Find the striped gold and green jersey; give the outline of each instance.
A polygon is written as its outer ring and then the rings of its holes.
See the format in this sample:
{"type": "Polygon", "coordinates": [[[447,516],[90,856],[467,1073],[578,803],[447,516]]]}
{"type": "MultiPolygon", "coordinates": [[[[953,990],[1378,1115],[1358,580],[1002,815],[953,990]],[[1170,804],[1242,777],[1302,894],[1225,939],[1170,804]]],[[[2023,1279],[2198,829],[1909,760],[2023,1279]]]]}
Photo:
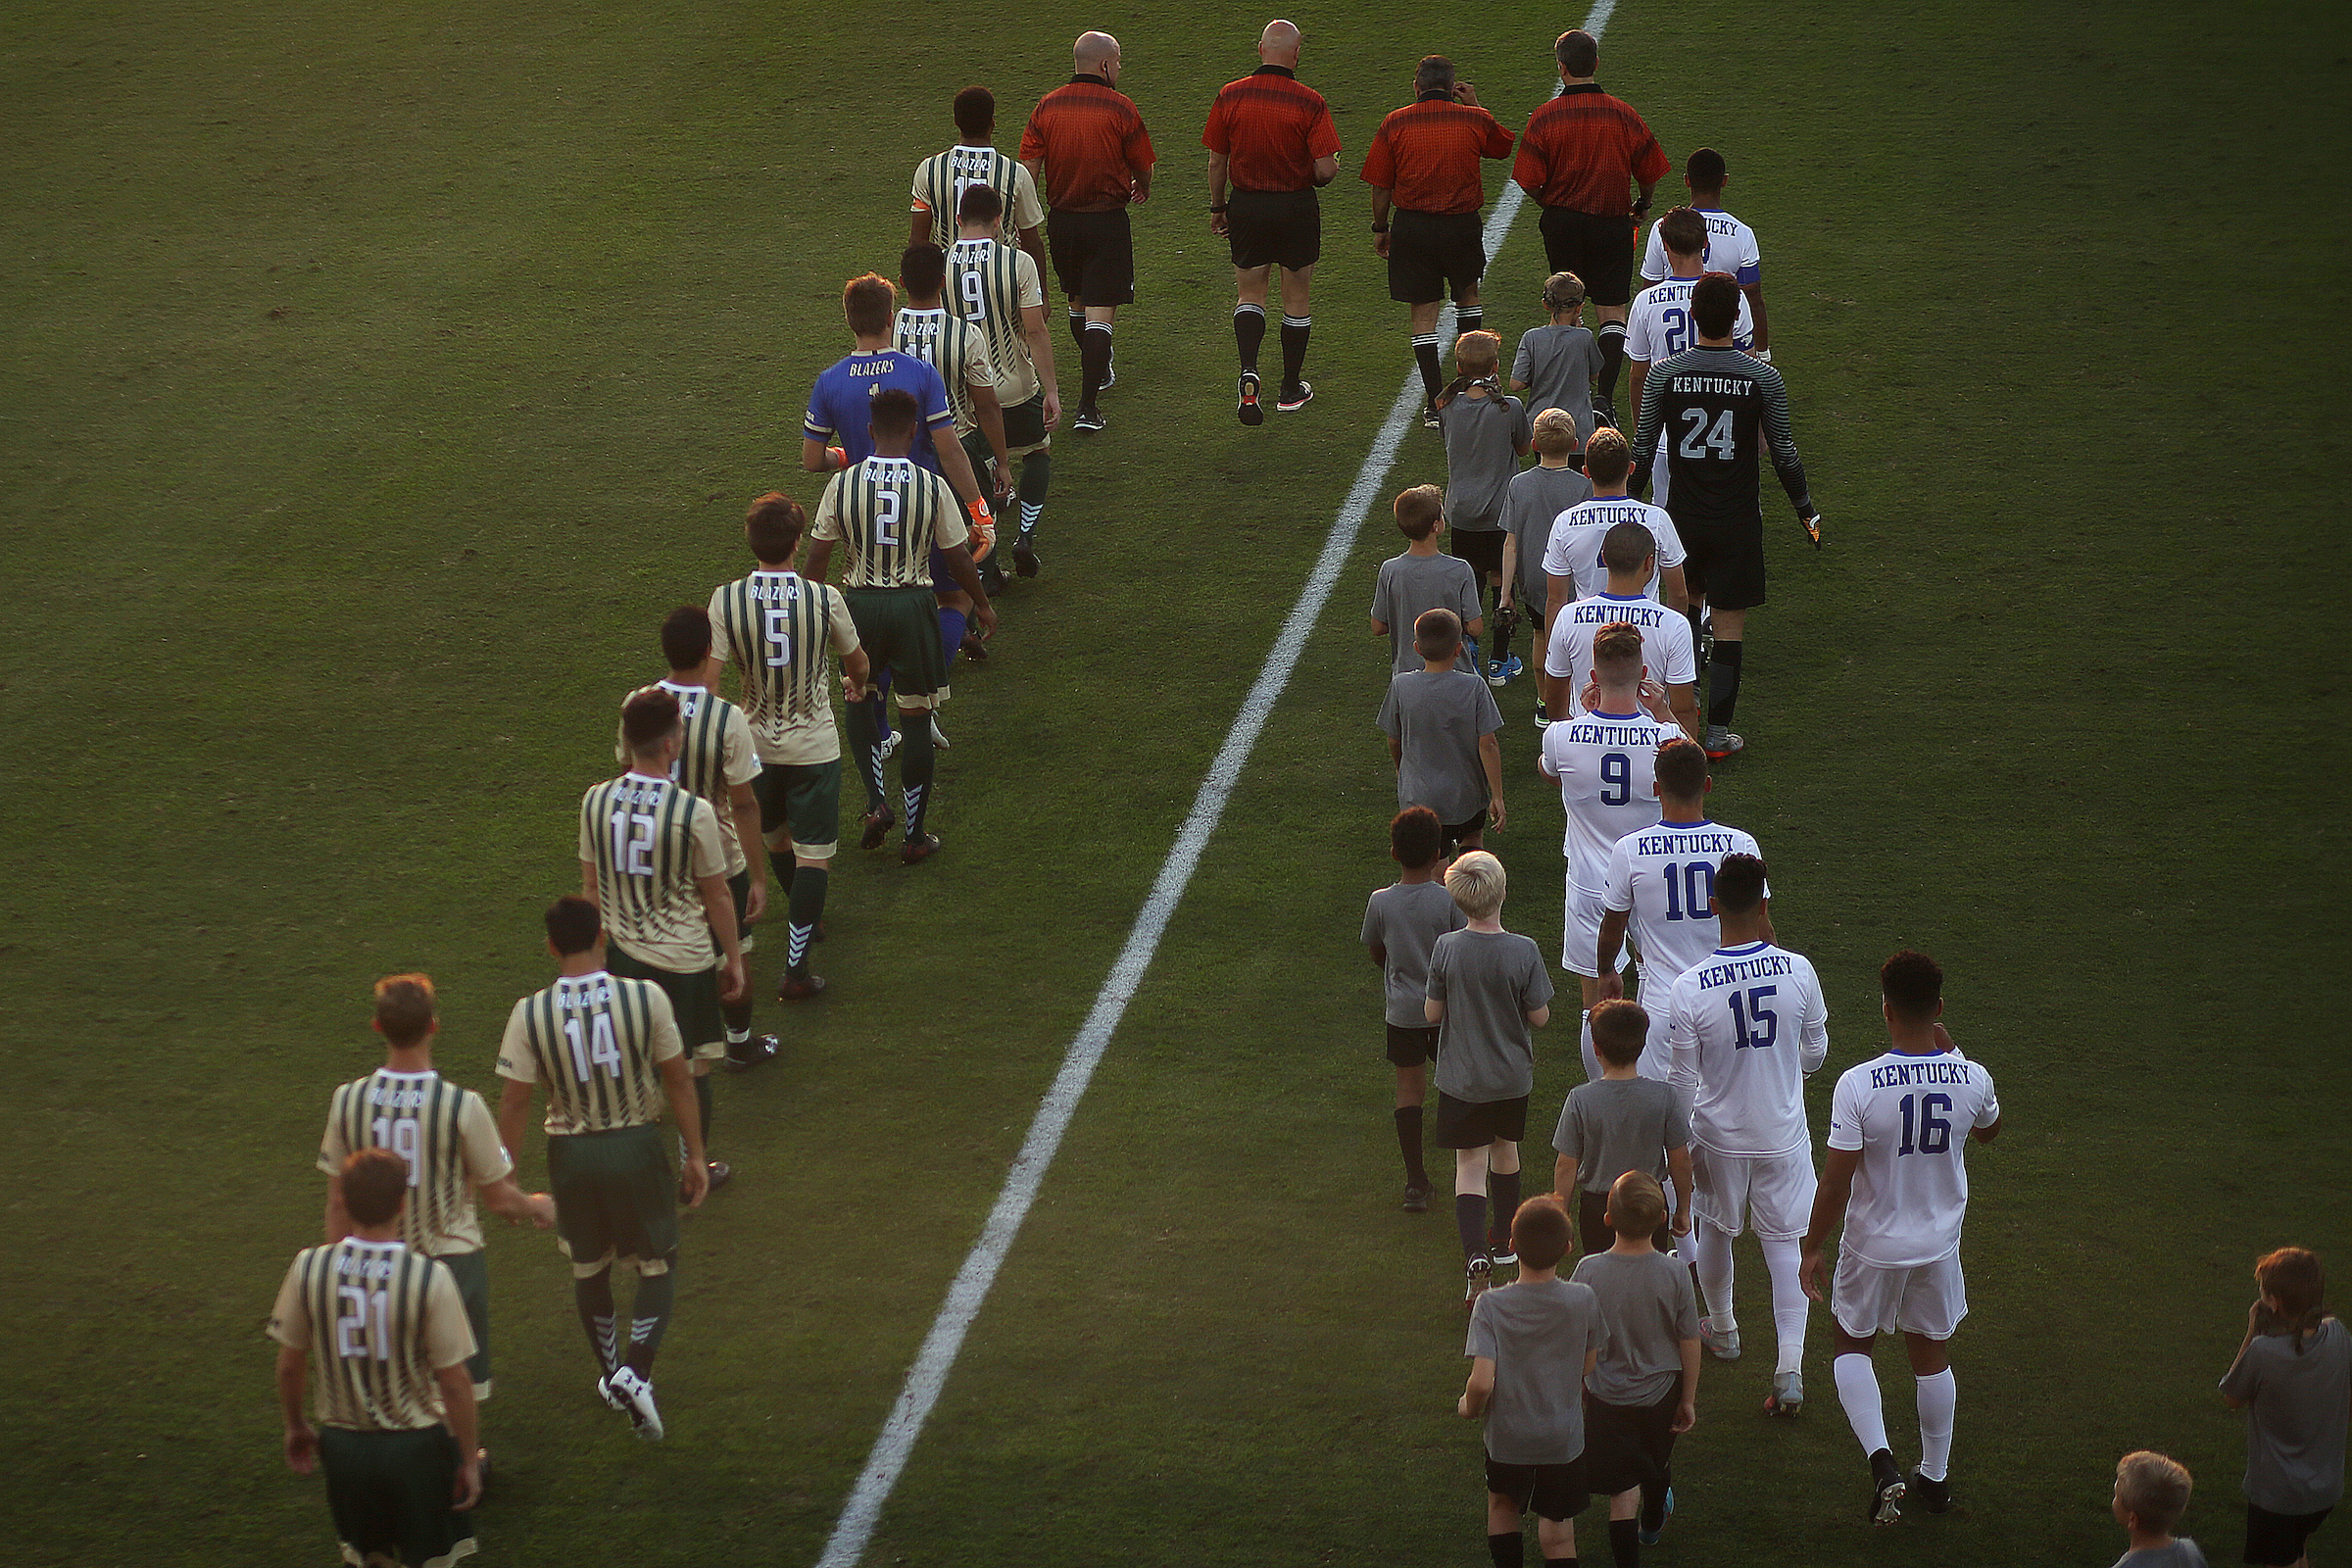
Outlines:
{"type": "Polygon", "coordinates": [[[1044,217],[1033,176],[1018,161],[991,147],[959,144],[923,161],[914,172],[911,211],[930,215],[931,242],[945,249],[954,241],[958,225],[956,216],[964,191],[974,183],[984,184],[997,191],[1004,205],[998,230],[1006,244],[1017,242],[1019,229],[1039,226],[1044,217]]]}
{"type": "Polygon", "coordinates": [[[482,1097],[444,1079],[436,1071],[401,1072],[386,1068],[338,1087],[332,1098],[318,1160],[319,1169],[336,1175],[351,1152],[377,1147],[395,1152],[408,1166],[411,1190],[400,1220],[403,1241],[430,1256],[477,1250],[484,1244],[473,1200],[474,1190],[511,1174],[514,1164],[482,1097]]]}
{"type": "Polygon", "coordinates": [[[434,1372],[464,1363],[477,1348],[455,1279],[445,1265],[398,1241],[372,1242],[354,1238],[306,1250],[295,1258],[282,1283],[267,1329],[271,1338],[292,1348],[308,1351],[317,1419],[320,1425],[363,1431],[399,1431],[432,1427],[444,1418],[444,1402],[434,1372]]]}
{"type": "Polygon", "coordinates": [[[826,584],[809,581],[791,571],[761,570],[714,589],[708,610],[713,632],[712,654],[738,668],[743,704],[762,764],[809,765],[834,760],[841,755],[830,679],[833,658],[857,649],[858,635],[841,592],[826,584]]]}
{"type": "Polygon", "coordinates": [[[981,330],[996,376],[995,387],[1000,403],[1008,408],[1028,401],[1041,390],[1025,324],[1024,308],[1041,308],[1046,300],[1035,261],[1016,246],[986,238],[959,239],[949,252],[945,302],[960,318],[981,330]]]}
{"type": "Polygon", "coordinates": [[[660,1063],[682,1054],[683,1043],[668,997],[652,981],[618,977],[602,970],[560,978],[555,984],[518,1001],[512,1011],[499,1049],[497,1072],[509,1081],[544,1085],[547,1101],[544,1128],[552,1136],[571,1136],[660,1122],[666,1102],[660,1063]]]}
{"type": "Polygon", "coordinates": [[[930,550],[966,543],[967,534],[956,499],[945,479],[907,458],[875,455],[834,475],[825,491],[812,525],[812,538],[845,543],[852,557],[841,578],[845,587],[930,587],[930,550]]]}
{"type": "Polygon", "coordinates": [[[591,787],[581,800],[578,858],[594,868],[604,925],[614,943],[643,963],[680,973],[713,968],[719,960],[699,889],[698,878],[728,874],[718,812],[679,782],[632,771],[591,787]]]}
{"type": "Polygon", "coordinates": [[[956,430],[959,436],[974,429],[977,423],[973,386],[995,389],[997,378],[986,341],[980,330],[940,306],[928,310],[901,309],[894,321],[893,348],[928,362],[938,370],[945,384],[956,430]]]}
{"type": "MultiPolygon", "coordinates": [[[[743,710],[705,687],[684,685],[664,678],[657,684],[679,700],[684,736],[680,757],[672,763],[670,776],[711,805],[717,815],[730,878],[749,866],[736,827],[733,804],[733,787],[757,779],[760,765],[750,722],[743,710]]],[[[615,760],[625,765],[630,760],[624,734],[616,720],[615,760]]]]}

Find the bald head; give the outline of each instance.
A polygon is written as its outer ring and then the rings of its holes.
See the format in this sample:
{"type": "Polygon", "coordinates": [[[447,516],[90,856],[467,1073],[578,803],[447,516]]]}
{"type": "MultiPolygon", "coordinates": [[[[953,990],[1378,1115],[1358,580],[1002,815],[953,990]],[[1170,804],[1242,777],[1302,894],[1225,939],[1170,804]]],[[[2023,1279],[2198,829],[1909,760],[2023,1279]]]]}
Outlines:
{"type": "Polygon", "coordinates": [[[1074,46],[1073,57],[1075,70],[1080,74],[1108,74],[1106,68],[1116,69],[1120,56],[1120,48],[1116,38],[1104,31],[1088,31],[1079,36],[1074,46]]]}
{"type": "Polygon", "coordinates": [[[1261,33],[1258,48],[1260,59],[1264,64],[1288,67],[1296,67],[1300,53],[1301,36],[1296,24],[1284,20],[1276,20],[1268,24],[1261,33]]]}

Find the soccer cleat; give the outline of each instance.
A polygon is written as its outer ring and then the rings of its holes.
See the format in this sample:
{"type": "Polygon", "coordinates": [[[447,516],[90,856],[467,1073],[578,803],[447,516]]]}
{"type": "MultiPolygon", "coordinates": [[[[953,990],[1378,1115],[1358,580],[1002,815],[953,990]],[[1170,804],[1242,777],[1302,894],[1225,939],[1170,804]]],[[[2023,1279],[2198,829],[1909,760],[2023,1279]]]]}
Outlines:
{"type": "Polygon", "coordinates": [[[1263,414],[1259,398],[1261,380],[1255,371],[1243,371],[1239,378],[1237,389],[1237,417],[1245,426],[1256,426],[1262,423],[1263,414]]]}
{"type": "Polygon", "coordinates": [[[1075,416],[1072,421],[1072,429],[1078,433],[1090,433],[1099,432],[1106,428],[1107,420],[1097,411],[1081,409],[1075,416]]]}
{"type": "Polygon", "coordinates": [[[776,997],[781,1002],[791,1002],[813,999],[821,995],[828,984],[822,977],[809,973],[796,975],[789,972],[782,978],[776,997]]]}
{"type": "Polygon", "coordinates": [[[1737,1360],[1741,1353],[1740,1333],[1736,1324],[1726,1330],[1716,1330],[1711,1318],[1701,1317],[1699,1326],[1701,1342],[1706,1350],[1717,1358],[1726,1361],[1737,1360]]]}
{"type": "Polygon", "coordinates": [[[774,1059],[780,1052],[780,1042],[775,1034],[756,1035],[742,1042],[728,1042],[726,1049],[727,1067],[732,1071],[742,1071],[761,1065],[774,1059]]]}
{"type": "Polygon", "coordinates": [[[1408,1181],[1403,1191],[1402,1207],[1405,1212],[1422,1213],[1428,1211],[1431,1189],[1427,1183],[1408,1181]]]}
{"type": "Polygon", "coordinates": [[[902,863],[908,865],[917,864],[941,853],[942,844],[938,835],[926,832],[919,839],[909,838],[904,843],[901,853],[902,863]]]}
{"type": "Polygon", "coordinates": [[[1764,1403],[1764,1413],[1769,1416],[1793,1416],[1801,1410],[1804,1400],[1801,1373],[1794,1371],[1775,1374],[1773,1387],[1764,1403]]]}
{"type": "Polygon", "coordinates": [[[951,743],[940,726],[935,714],[928,720],[934,747],[940,750],[951,749],[951,743]]]}
{"type": "Polygon", "coordinates": [[[886,805],[869,809],[861,818],[862,828],[860,839],[860,849],[869,850],[881,847],[889,831],[896,823],[895,813],[886,805]]]}
{"type": "Polygon", "coordinates": [[[1641,1518],[1638,1530],[1638,1541],[1644,1545],[1653,1545],[1659,1544],[1666,1520],[1674,1513],[1676,1504],[1674,1492],[1670,1485],[1665,1491],[1657,1521],[1654,1525],[1649,1523],[1646,1508],[1641,1518]]]}
{"type": "Polygon", "coordinates": [[[1029,533],[1024,532],[1017,536],[1011,551],[1016,572],[1022,578],[1033,578],[1038,575],[1040,567],[1039,558],[1029,533]]]}
{"type": "Polygon", "coordinates": [[[1487,1252],[1492,1264],[1497,1267],[1517,1264],[1517,1255],[1508,1237],[1490,1233],[1487,1242],[1487,1252]]]}
{"type": "Polygon", "coordinates": [[[1280,412],[1297,412],[1314,399],[1314,391],[1311,383],[1301,380],[1296,387],[1284,390],[1278,397],[1277,408],[1280,412]]]}
{"type": "Polygon", "coordinates": [[[1929,1478],[1915,1469],[1908,1480],[1909,1490],[1918,1494],[1926,1512],[1936,1515],[1946,1514],[1952,1511],[1954,1504],[1948,1478],[1939,1481],[1929,1478]]]}
{"type": "Polygon", "coordinates": [[[1908,1491],[1902,1471],[1888,1450],[1882,1448],[1871,1454],[1870,1461],[1874,1482],[1874,1491],[1867,1514],[1869,1522],[1882,1525],[1895,1523],[1900,1519],[1899,1504],[1908,1491]]]}
{"type": "Polygon", "coordinates": [[[1524,662],[1515,655],[1503,661],[1490,661],[1487,666],[1487,679],[1490,686],[1498,688],[1506,685],[1524,672],[1524,662]]]}
{"type": "Polygon", "coordinates": [[[1534,725],[1541,730],[1548,727],[1550,720],[1545,707],[1543,703],[1539,702],[1534,714],[1534,725]]]}
{"type": "Polygon", "coordinates": [[[960,641],[958,651],[963,658],[974,662],[986,662],[989,657],[989,651],[985,642],[974,632],[966,631],[960,641]]]}
{"type": "Polygon", "coordinates": [[[1422,422],[1425,428],[1436,430],[1443,428],[1442,421],[1434,403],[1425,404],[1422,422]]]}
{"type": "Polygon", "coordinates": [[[1621,428],[1610,401],[1604,397],[1594,397],[1592,403],[1592,409],[1596,426],[1606,426],[1614,429],[1621,428]]]}
{"type": "Polygon", "coordinates": [[[1492,1263],[1486,1255],[1482,1253],[1468,1259],[1466,1272],[1467,1276],[1464,1303],[1465,1310],[1471,1309],[1479,1297],[1492,1287],[1492,1263]]]}
{"type": "Polygon", "coordinates": [[[629,1415],[637,1435],[648,1441],[661,1441],[664,1435],[664,1428],[649,1383],[631,1367],[624,1365],[612,1374],[606,1385],[608,1403],[618,1398],[618,1406],[629,1415]]]}
{"type": "Polygon", "coordinates": [[[886,761],[896,753],[903,741],[903,732],[895,729],[878,744],[877,755],[879,760],[886,761]]]}
{"type": "Polygon", "coordinates": [[[732,1180],[733,1173],[732,1164],[724,1160],[710,1159],[706,1161],[709,1178],[708,1192],[713,1194],[732,1180]]]}
{"type": "Polygon", "coordinates": [[[599,1376],[596,1387],[599,1396],[609,1408],[615,1412],[626,1413],[628,1407],[621,1397],[612,1391],[610,1382],[612,1373],[608,1372],[599,1376]]]}
{"type": "Polygon", "coordinates": [[[1706,728],[1703,750],[1710,760],[1721,760],[1741,752],[1744,747],[1744,739],[1725,726],[1711,724],[1706,728]]]}

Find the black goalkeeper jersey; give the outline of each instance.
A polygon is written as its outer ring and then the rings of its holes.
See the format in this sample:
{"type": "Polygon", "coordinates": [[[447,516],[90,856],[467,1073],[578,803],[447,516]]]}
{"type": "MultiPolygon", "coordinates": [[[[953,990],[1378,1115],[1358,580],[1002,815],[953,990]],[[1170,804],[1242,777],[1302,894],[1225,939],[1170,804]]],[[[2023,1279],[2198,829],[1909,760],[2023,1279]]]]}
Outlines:
{"type": "Polygon", "coordinates": [[[1768,449],[1779,479],[1801,518],[1814,514],[1804,471],[1793,440],[1784,380],[1773,367],[1731,348],[1694,348],[1659,361],[1646,372],[1634,445],[1633,476],[1643,483],[1661,442],[1668,456],[1670,481],[1667,510],[1678,525],[1760,522],[1759,456],[1768,449]]]}

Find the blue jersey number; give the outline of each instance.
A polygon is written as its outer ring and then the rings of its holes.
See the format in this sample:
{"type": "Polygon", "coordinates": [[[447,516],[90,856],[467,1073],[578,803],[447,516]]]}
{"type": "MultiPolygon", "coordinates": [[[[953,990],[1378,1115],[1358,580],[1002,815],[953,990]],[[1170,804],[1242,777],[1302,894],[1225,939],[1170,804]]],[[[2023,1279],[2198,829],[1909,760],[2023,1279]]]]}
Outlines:
{"type": "Polygon", "coordinates": [[[1712,861],[1703,860],[1680,865],[1668,864],[1660,868],[1660,879],[1667,897],[1666,920],[1674,921],[1709,918],[1708,905],[1711,900],[1715,866],[1712,861]]]}
{"type": "Polygon", "coordinates": [[[1665,354],[1670,355],[1680,353],[1691,346],[1689,316],[1685,310],[1677,307],[1666,307],[1660,313],[1660,319],[1665,337],[1665,354]]]}
{"type": "Polygon", "coordinates": [[[1736,1049],[1766,1049],[1777,1043],[1777,1011],[1767,1004],[1777,994],[1777,986],[1766,985],[1750,988],[1744,993],[1735,991],[1729,994],[1728,999],[1736,1035],[1736,1049]]]}
{"type": "Polygon", "coordinates": [[[1932,1093],[1924,1096],[1904,1096],[1900,1102],[1903,1129],[1902,1141],[1897,1152],[1905,1155],[1915,1152],[1936,1154],[1948,1152],[1950,1145],[1950,1124],[1948,1114],[1953,1102],[1948,1095],[1932,1093]]]}
{"type": "Polygon", "coordinates": [[[1612,752],[1602,755],[1598,769],[1601,785],[1598,797],[1599,804],[1612,807],[1628,805],[1632,798],[1632,770],[1630,759],[1626,754],[1612,752]]]}

